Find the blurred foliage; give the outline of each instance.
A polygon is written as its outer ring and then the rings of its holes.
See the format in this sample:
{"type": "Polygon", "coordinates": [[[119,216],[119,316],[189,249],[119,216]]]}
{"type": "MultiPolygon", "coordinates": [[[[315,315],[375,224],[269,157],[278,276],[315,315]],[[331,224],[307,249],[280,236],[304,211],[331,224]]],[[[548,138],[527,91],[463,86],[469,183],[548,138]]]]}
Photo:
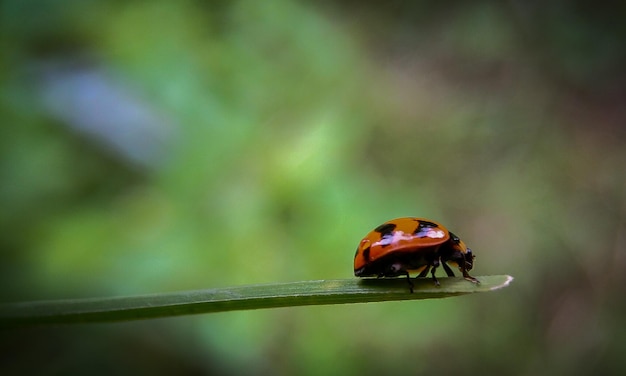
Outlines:
{"type": "Polygon", "coordinates": [[[620,356],[626,349],[625,301],[626,166],[624,7],[585,2],[381,2],[215,1],[5,1],[0,4],[0,232],[2,301],[149,293],[255,283],[351,277],[353,249],[367,231],[389,218],[410,215],[430,217],[449,225],[477,254],[475,274],[511,274],[517,278],[512,287],[498,293],[433,302],[406,302],[229,313],[139,323],[32,330],[2,334],[3,373],[100,373],[301,374],[475,374],[479,372],[515,374],[621,374],[626,370],[620,356]]]}

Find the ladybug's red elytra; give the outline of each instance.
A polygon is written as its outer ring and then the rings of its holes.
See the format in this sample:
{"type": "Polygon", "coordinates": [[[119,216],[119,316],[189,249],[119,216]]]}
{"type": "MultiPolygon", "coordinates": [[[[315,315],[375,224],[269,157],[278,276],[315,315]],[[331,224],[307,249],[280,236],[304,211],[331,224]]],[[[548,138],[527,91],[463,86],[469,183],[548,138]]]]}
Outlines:
{"type": "Polygon", "coordinates": [[[472,269],[474,256],[471,250],[455,235],[440,224],[429,219],[412,217],[405,217],[391,220],[375,228],[362,239],[357,248],[354,261],[354,272],[356,277],[394,277],[405,275],[413,293],[413,284],[408,273],[413,272],[419,273],[418,277],[425,277],[430,270],[434,284],[440,285],[434,273],[440,264],[450,278],[455,276],[448,264],[458,267],[465,279],[474,283],[480,283],[477,279],[469,275],[468,271],[472,269]]]}

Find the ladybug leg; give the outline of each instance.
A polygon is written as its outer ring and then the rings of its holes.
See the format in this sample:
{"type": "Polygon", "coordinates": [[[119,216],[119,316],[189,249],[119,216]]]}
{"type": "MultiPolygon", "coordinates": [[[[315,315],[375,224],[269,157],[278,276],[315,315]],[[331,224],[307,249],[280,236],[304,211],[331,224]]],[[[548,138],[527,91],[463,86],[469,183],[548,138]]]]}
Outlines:
{"type": "Polygon", "coordinates": [[[459,262],[459,265],[461,265],[461,268],[460,268],[463,278],[471,282],[476,284],[480,284],[480,282],[475,278],[469,275],[468,271],[468,267],[467,267],[465,262],[459,262]]]}
{"type": "Polygon", "coordinates": [[[449,266],[448,266],[446,262],[442,262],[442,266],[446,273],[448,277],[455,277],[455,275],[454,273],[449,266]]]}
{"type": "Polygon", "coordinates": [[[417,277],[420,278],[426,277],[427,276],[429,271],[430,271],[430,265],[427,265],[420,273],[417,277]]]}
{"type": "Polygon", "coordinates": [[[468,274],[467,270],[464,269],[466,268],[463,268],[462,273],[463,273],[463,277],[467,280],[471,282],[476,284],[480,284],[481,283],[477,279],[473,277],[468,274]]]}
{"type": "Polygon", "coordinates": [[[440,284],[438,280],[435,275],[436,270],[440,263],[438,259],[436,260],[434,260],[431,272],[432,278],[436,286],[440,286],[440,284]]]}
{"type": "Polygon", "coordinates": [[[410,293],[414,293],[414,289],[413,291],[414,286],[413,282],[412,282],[408,271],[405,271],[410,290],[410,293]]]}
{"type": "Polygon", "coordinates": [[[440,286],[440,283],[435,275],[435,272],[436,268],[433,268],[431,274],[432,274],[432,278],[434,283],[436,286],[440,286]]]}

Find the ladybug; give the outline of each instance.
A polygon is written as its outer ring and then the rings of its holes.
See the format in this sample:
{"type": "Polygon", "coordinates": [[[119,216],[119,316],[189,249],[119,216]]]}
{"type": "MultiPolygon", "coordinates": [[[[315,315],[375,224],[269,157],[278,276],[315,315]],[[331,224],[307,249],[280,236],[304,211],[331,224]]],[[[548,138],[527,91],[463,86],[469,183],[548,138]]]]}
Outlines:
{"type": "Polygon", "coordinates": [[[405,275],[409,284],[411,293],[413,292],[413,284],[410,278],[409,272],[419,272],[418,277],[426,277],[430,270],[435,285],[439,286],[439,282],[435,276],[436,268],[441,265],[449,277],[454,277],[454,273],[448,264],[458,267],[465,279],[474,283],[480,283],[477,279],[469,275],[468,271],[472,269],[474,256],[471,250],[455,235],[440,224],[428,219],[412,217],[405,217],[391,220],[377,227],[363,238],[357,248],[354,261],[354,272],[356,277],[394,277],[405,275]]]}

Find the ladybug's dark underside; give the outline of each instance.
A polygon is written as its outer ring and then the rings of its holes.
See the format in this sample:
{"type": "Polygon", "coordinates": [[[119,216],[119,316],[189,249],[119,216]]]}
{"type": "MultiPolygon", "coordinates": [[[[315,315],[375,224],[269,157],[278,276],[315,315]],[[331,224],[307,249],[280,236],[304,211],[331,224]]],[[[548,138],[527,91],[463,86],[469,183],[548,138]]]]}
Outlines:
{"type": "MultiPolygon", "coordinates": [[[[452,259],[454,250],[446,253],[445,244],[440,247],[434,247],[427,249],[421,249],[415,252],[407,252],[391,253],[371,262],[363,267],[355,271],[355,276],[362,277],[372,276],[383,277],[395,277],[405,275],[411,286],[413,285],[410,279],[409,271],[424,268],[417,277],[427,277],[429,270],[436,285],[440,285],[435,275],[436,268],[441,265],[446,273],[450,277],[454,277],[455,275],[451,268],[444,262],[440,262],[440,258],[447,259],[452,259]],[[402,269],[396,270],[393,265],[403,265],[402,269]]],[[[465,260],[459,260],[457,264],[465,263],[465,260]]]]}

